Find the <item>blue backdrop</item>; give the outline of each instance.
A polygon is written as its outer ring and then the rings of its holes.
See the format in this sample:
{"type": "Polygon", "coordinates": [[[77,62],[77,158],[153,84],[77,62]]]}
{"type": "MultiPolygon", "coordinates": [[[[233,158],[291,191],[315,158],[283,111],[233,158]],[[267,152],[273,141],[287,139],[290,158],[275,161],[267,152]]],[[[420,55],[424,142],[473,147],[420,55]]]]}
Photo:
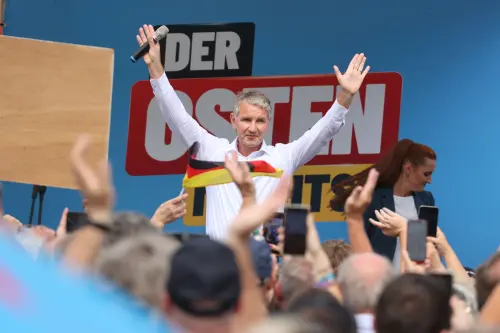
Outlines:
{"type": "MultiPolygon", "coordinates": [[[[110,151],[118,197],[118,209],[136,210],[151,215],[161,202],[178,195],[182,176],[129,177],[125,170],[125,160],[130,91],[135,81],[148,79],[144,64],[131,65],[129,56],[136,47],[135,34],[141,24],[169,24],[255,22],[256,32],[253,75],[330,73],[333,63],[344,69],[355,52],[365,52],[373,71],[397,71],[403,76],[403,96],[401,112],[400,137],[407,137],[432,146],[438,153],[438,164],[433,184],[428,188],[433,192],[440,210],[440,223],[465,265],[475,266],[498,247],[500,231],[495,208],[499,183],[495,176],[500,160],[496,147],[500,134],[496,129],[500,118],[500,96],[496,79],[500,71],[500,33],[497,14],[500,10],[500,1],[486,0],[479,5],[463,0],[430,1],[362,0],[356,2],[336,1],[320,1],[256,0],[249,2],[226,0],[143,1],[120,0],[99,1],[95,0],[71,1],[7,0],[5,34],[16,36],[107,47],[115,49],[115,64],[110,151]]],[[[55,226],[64,207],[80,211],[80,196],[74,191],[50,188],[47,193],[44,208],[44,223],[55,226]]],[[[28,220],[31,186],[7,183],[5,203],[6,211],[24,221],[28,220]]],[[[319,223],[319,229],[323,239],[346,236],[345,224],[341,223],[319,223]]],[[[179,220],[168,228],[175,231],[185,228],[179,220]]]]}

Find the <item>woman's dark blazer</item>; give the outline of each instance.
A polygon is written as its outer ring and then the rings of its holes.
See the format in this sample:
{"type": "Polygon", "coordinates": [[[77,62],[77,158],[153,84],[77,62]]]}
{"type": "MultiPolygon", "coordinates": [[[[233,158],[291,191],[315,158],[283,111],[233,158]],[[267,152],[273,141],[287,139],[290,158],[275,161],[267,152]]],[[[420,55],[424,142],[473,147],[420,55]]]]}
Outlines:
{"type": "MultiPolygon", "coordinates": [[[[372,202],[366,210],[364,214],[364,223],[365,229],[373,249],[377,253],[386,257],[392,262],[396,248],[397,238],[384,235],[380,229],[369,222],[369,218],[376,220],[375,210],[379,210],[385,207],[395,212],[395,206],[392,188],[376,188],[374,192],[372,202]]],[[[424,205],[435,206],[435,201],[431,192],[425,191],[420,192],[414,192],[413,196],[417,210],[417,213],[420,206],[424,205]]]]}

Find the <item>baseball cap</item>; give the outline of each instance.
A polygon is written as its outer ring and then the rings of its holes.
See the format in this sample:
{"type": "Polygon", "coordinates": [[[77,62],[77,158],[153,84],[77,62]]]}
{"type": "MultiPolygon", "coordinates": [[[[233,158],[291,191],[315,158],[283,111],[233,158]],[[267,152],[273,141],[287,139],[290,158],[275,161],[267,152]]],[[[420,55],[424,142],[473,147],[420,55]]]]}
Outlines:
{"type": "Polygon", "coordinates": [[[271,251],[269,245],[265,241],[257,240],[251,237],[250,242],[250,248],[252,256],[253,263],[254,269],[258,277],[262,283],[266,283],[264,282],[271,277],[272,273],[273,264],[271,256],[271,251]]]}
{"type": "Polygon", "coordinates": [[[236,308],[241,292],[241,288],[239,268],[233,251],[225,244],[206,238],[193,238],[186,241],[173,256],[171,260],[171,274],[165,286],[170,298],[175,305],[186,313],[200,317],[213,317],[222,315],[236,308]]]}

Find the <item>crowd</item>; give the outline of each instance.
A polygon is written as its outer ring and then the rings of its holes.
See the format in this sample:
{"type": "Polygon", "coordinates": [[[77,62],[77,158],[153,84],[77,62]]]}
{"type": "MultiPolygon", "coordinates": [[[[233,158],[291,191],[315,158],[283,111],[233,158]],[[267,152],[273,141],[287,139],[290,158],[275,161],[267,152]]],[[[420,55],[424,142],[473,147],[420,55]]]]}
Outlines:
{"type": "Polygon", "coordinates": [[[462,266],[442,230],[427,243],[428,259],[423,263],[411,262],[405,247],[405,219],[400,217],[378,224],[386,235],[400,239],[400,264],[397,270],[388,258],[373,251],[365,226],[363,215],[370,205],[380,175],[375,169],[370,169],[365,184],[357,186],[345,200],[345,209],[349,241],[329,240],[321,244],[312,213],[307,218],[307,248],[304,256],[292,256],[281,253],[285,233],[280,228],[278,245],[271,248],[261,236],[251,235],[254,230],[271,219],[276,211],[288,202],[291,191],[291,178],[283,175],[275,192],[264,202],[256,203],[254,182],[246,164],[239,163],[235,154],[225,160],[225,166],[242,195],[243,205],[230,226],[226,242],[218,241],[205,237],[178,237],[163,231],[163,227],[185,213],[185,195],[168,201],[161,205],[152,218],[129,212],[113,213],[115,194],[109,167],[92,168],[84,157],[90,143],[88,137],[82,135],[71,153],[71,166],[84,201],[85,210],[91,222],[71,233],[66,232],[66,209],[56,231],[43,226],[26,227],[12,216],[3,215],[2,233],[17,238],[24,233],[23,246],[35,260],[39,255],[50,255],[60,263],[62,270],[75,271],[98,276],[130,294],[153,313],[159,316],[180,332],[356,332],[400,333],[417,332],[493,332],[500,324],[500,252],[495,253],[471,274],[462,266]],[[451,291],[435,279],[436,274],[452,274],[453,284],[451,291]]]}
{"type": "MultiPolygon", "coordinates": [[[[445,231],[438,228],[435,237],[424,238],[425,260],[413,261],[408,244],[412,241],[408,226],[410,221],[418,218],[416,209],[422,205],[434,205],[434,197],[423,189],[431,180],[436,163],[436,153],[428,147],[409,140],[401,140],[374,165],[332,188],[331,209],[343,210],[348,233],[347,241],[334,239],[321,243],[312,212],[306,216],[305,253],[292,255],[283,247],[287,240],[286,222],[276,230],[275,241],[269,244],[269,225],[278,212],[290,202],[292,190],[291,171],[305,163],[343,126],[348,107],[368,71],[364,66],[366,59],[363,54],[356,54],[345,74],[335,71],[342,89],[328,113],[301,138],[288,145],[262,147],[271,104],[263,95],[250,92],[238,95],[235,114],[230,115],[238,137],[235,144],[211,136],[186,114],[168,81],[161,66],[155,64],[160,50],[151,36],[154,32],[152,26],[144,26],[137,37],[139,44],[149,41],[151,48],[147,61],[155,94],[170,127],[176,127],[188,146],[196,142],[201,144],[201,154],[224,156],[224,170],[232,182],[207,193],[212,209],[209,222],[214,228],[206,235],[174,234],[168,232],[168,224],[186,214],[185,193],[160,205],[152,217],[130,212],[115,212],[115,193],[110,166],[106,163],[94,168],[86,159],[86,153],[92,146],[88,135],[80,136],[70,153],[71,169],[80,192],[88,223],[72,231],[68,229],[68,210],[64,209],[57,231],[38,225],[29,228],[12,216],[0,212],[1,242],[10,239],[35,262],[47,257],[56,262],[60,271],[97,278],[109,289],[123,291],[155,321],[160,321],[175,331],[193,333],[224,332],[321,333],[399,333],[494,332],[500,330],[500,251],[493,254],[474,270],[463,267],[445,235],[445,231]],[[254,177],[247,162],[253,155],[287,167],[284,174],[271,182],[264,176],[254,177]]],[[[43,286],[49,290],[58,286],[43,286]]]]}

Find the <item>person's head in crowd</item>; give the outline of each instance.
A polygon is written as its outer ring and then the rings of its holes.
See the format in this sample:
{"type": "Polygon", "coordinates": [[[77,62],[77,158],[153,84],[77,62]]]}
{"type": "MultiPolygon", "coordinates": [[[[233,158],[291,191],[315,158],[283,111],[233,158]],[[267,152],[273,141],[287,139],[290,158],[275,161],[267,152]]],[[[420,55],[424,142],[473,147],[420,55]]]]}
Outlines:
{"type": "Polygon", "coordinates": [[[276,315],[268,318],[264,321],[253,326],[244,332],[247,333],[329,333],[331,332],[328,327],[325,327],[317,323],[309,321],[301,317],[294,317],[286,315],[276,315]]]}
{"type": "Polygon", "coordinates": [[[169,277],[166,282],[165,305],[165,314],[172,323],[189,332],[226,332],[230,330],[233,324],[234,316],[238,311],[241,291],[241,286],[239,268],[233,251],[225,244],[206,238],[194,238],[185,242],[172,257],[169,277]]]}
{"type": "Polygon", "coordinates": [[[156,228],[151,224],[151,219],[142,214],[133,212],[122,212],[120,213],[113,214],[112,220],[106,233],[103,243],[103,247],[112,245],[123,238],[132,235],[136,235],[142,232],[158,232],[156,228]]]}
{"type": "Polygon", "coordinates": [[[475,286],[477,295],[478,303],[478,308],[481,309],[485,304],[489,296],[493,291],[497,284],[500,283],[500,252],[496,252],[485,262],[478,267],[476,271],[475,282],[475,286]]]}
{"type": "Polygon", "coordinates": [[[100,275],[145,303],[155,309],[162,313],[164,312],[164,289],[165,283],[170,273],[170,261],[172,256],[180,246],[180,243],[172,237],[156,232],[144,232],[137,235],[130,235],[119,240],[112,245],[102,248],[95,261],[94,270],[100,275]]]}
{"type": "Polygon", "coordinates": [[[446,332],[450,331],[452,310],[450,304],[450,296],[449,291],[444,288],[443,284],[437,282],[429,276],[417,274],[404,274],[391,281],[386,287],[382,293],[376,306],[375,315],[375,329],[377,333],[435,333],[446,332]]]}
{"type": "Polygon", "coordinates": [[[282,307],[297,293],[298,293],[313,286],[315,281],[314,276],[313,267],[310,261],[304,258],[298,257],[292,257],[291,259],[285,260],[281,266],[279,278],[279,284],[277,292],[282,307]]]}
{"type": "Polygon", "coordinates": [[[343,261],[351,254],[351,246],[343,240],[331,239],[333,240],[328,240],[322,243],[322,247],[329,259],[333,270],[335,275],[339,274],[338,273],[338,268],[343,261]]]}
{"type": "Polygon", "coordinates": [[[379,173],[377,187],[382,188],[393,188],[398,182],[407,193],[423,191],[426,185],[431,183],[433,171],[435,170],[437,157],[435,152],[428,146],[414,142],[408,139],[402,139],[394,146],[380,159],[375,164],[335,185],[332,189],[335,195],[330,204],[331,208],[337,210],[344,207],[345,202],[357,185],[365,185],[370,169],[375,168],[379,173]]]}
{"type": "Polygon", "coordinates": [[[328,328],[328,332],[335,333],[356,333],[356,324],[353,316],[328,290],[314,288],[310,288],[299,293],[294,296],[287,305],[285,311],[291,315],[297,315],[311,322],[319,324],[324,327],[328,328]]]}
{"type": "Polygon", "coordinates": [[[262,291],[267,303],[269,303],[273,297],[274,287],[276,280],[276,269],[277,263],[271,252],[269,245],[264,241],[260,241],[250,237],[250,248],[252,255],[253,264],[257,279],[256,283],[262,288],[262,291]]]}
{"type": "Polygon", "coordinates": [[[340,265],[337,280],[342,296],[343,304],[355,314],[372,313],[382,292],[385,287],[395,276],[393,267],[389,261],[384,257],[374,253],[362,253],[360,254],[353,254],[340,265]]]}

